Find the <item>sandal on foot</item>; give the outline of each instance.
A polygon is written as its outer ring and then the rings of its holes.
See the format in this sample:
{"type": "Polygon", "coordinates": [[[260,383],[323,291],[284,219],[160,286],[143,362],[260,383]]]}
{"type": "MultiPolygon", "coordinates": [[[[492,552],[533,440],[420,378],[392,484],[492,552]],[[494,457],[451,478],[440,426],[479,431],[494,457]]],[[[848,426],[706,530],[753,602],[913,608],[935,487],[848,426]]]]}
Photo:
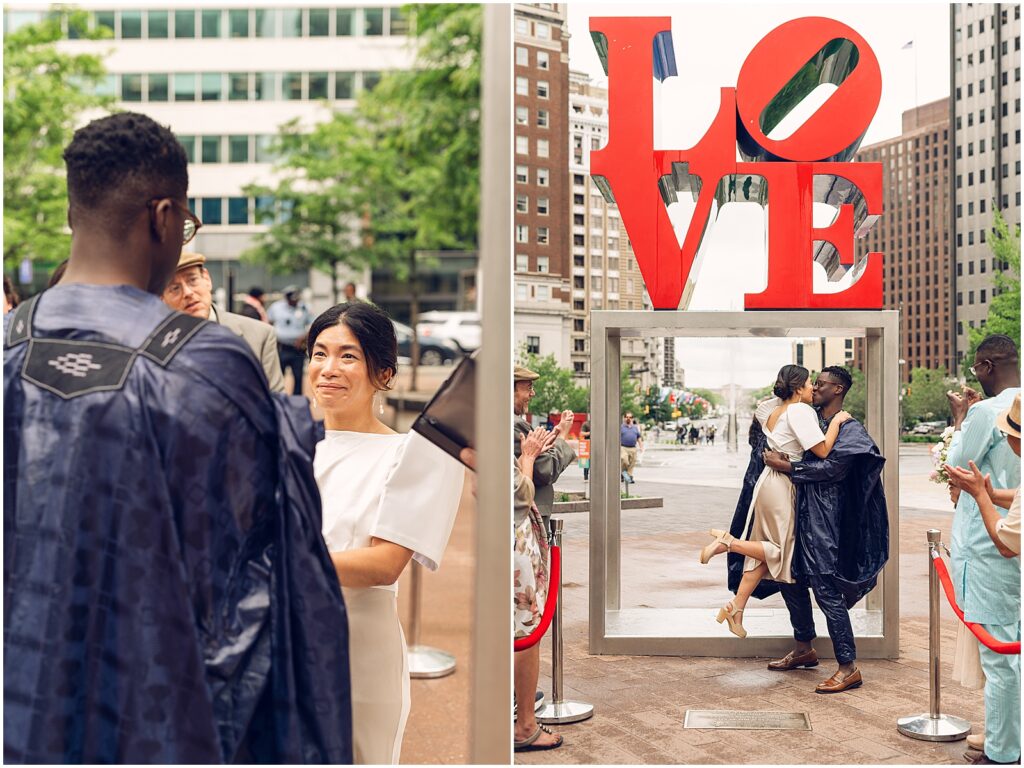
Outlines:
{"type": "Polygon", "coordinates": [[[716,621],[719,623],[727,622],[729,630],[735,635],[741,638],[745,638],[747,633],[739,619],[739,615],[743,613],[743,609],[736,610],[731,602],[729,602],[719,610],[716,621]]]}
{"type": "Polygon", "coordinates": [[[700,560],[701,564],[707,564],[715,554],[715,548],[720,544],[724,545],[728,551],[735,538],[727,531],[713,529],[709,531],[709,535],[715,537],[714,541],[703,548],[700,555],[700,560]]]}
{"type": "Polygon", "coordinates": [[[542,751],[556,749],[562,746],[564,741],[561,735],[557,735],[557,739],[554,743],[541,745],[536,744],[542,733],[546,733],[550,735],[556,735],[543,725],[538,724],[537,730],[531,736],[524,740],[520,741],[514,741],[514,752],[542,751]]]}

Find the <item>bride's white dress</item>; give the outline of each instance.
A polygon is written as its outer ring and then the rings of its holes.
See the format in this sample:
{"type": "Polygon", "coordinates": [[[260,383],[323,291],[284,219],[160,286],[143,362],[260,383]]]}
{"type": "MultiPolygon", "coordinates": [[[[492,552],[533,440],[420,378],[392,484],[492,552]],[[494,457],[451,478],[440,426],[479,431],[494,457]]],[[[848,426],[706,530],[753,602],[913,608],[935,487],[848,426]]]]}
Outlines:
{"type": "MultiPolygon", "coordinates": [[[[744,530],[750,530],[748,541],[762,541],[771,580],[791,584],[794,580],[791,569],[795,543],[795,489],[788,475],[765,466],[755,486],[744,530]]],[[[791,461],[799,461],[807,449],[823,441],[825,437],[820,427],[817,414],[812,407],[804,403],[792,403],[777,420],[772,430],[767,427],[768,417],[782,402],[774,397],[758,406],[754,414],[761,425],[771,449],[785,453],[791,461]]],[[[748,556],[744,562],[744,571],[754,570],[761,562],[748,556]]]]}
{"type": "MultiPolygon", "coordinates": [[[[313,465],[323,504],[322,532],[329,552],[368,547],[372,536],[412,549],[414,559],[433,571],[439,566],[453,526],[466,473],[462,465],[418,434],[377,434],[327,430],[325,439],[318,444],[313,465]]],[[[410,703],[407,652],[397,609],[397,584],[368,588],[342,587],[348,617],[354,752],[356,764],[397,764],[410,703]]]]}

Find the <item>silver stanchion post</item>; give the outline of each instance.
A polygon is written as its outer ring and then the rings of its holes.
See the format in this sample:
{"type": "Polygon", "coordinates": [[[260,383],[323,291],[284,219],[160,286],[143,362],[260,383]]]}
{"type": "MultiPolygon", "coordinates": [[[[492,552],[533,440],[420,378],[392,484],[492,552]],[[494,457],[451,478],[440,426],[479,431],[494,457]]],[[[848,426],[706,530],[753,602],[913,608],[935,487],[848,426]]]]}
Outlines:
{"type": "Polygon", "coordinates": [[[453,655],[433,647],[420,645],[419,640],[422,583],[421,578],[422,566],[414,560],[411,572],[411,598],[410,602],[408,659],[410,678],[427,679],[444,677],[453,673],[456,667],[456,661],[453,655]]]}
{"type": "MultiPolygon", "coordinates": [[[[551,629],[552,643],[552,700],[537,713],[537,721],[546,724],[567,724],[585,720],[593,716],[594,708],[591,704],[575,701],[563,701],[562,607],[561,576],[557,588],[557,601],[551,629]]],[[[551,517],[550,522],[553,543],[560,548],[562,543],[563,519],[551,517]]],[[[563,556],[563,568],[565,561],[563,556]]]]}
{"type": "Polygon", "coordinates": [[[929,649],[930,709],[928,713],[900,718],[897,722],[897,728],[900,733],[911,738],[928,741],[954,741],[965,738],[972,730],[969,722],[956,716],[940,714],[940,689],[941,685],[940,672],[940,589],[939,578],[932,562],[933,555],[941,543],[941,531],[931,528],[927,533],[928,546],[929,596],[929,649]]]}

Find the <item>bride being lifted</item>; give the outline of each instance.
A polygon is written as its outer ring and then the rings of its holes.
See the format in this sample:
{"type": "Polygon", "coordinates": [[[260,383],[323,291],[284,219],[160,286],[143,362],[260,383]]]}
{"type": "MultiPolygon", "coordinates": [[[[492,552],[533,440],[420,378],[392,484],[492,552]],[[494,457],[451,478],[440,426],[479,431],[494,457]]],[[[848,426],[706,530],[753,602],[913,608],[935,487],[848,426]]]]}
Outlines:
{"type": "MultiPolygon", "coordinates": [[[[727,622],[731,632],[741,638],[747,635],[740,617],[749,598],[760,581],[767,577],[779,582],[793,583],[791,566],[795,543],[795,489],[789,477],[766,466],[757,479],[744,530],[751,530],[747,540],[735,539],[728,531],[710,530],[716,540],[702,549],[700,560],[705,565],[714,555],[729,551],[745,556],[743,575],[735,597],[718,611],[717,622],[727,622]]],[[[773,391],[775,396],[759,404],[754,415],[764,431],[769,448],[787,454],[792,462],[799,461],[808,450],[821,459],[828,456],[838,435],[840,425],[851,417],[847,411],[840,411],[829,423],[827,433],[822,431],[818,415],[811,405],[813,389],[808,370],[802,366],[786,365],[779,372],[773,391]]]]}

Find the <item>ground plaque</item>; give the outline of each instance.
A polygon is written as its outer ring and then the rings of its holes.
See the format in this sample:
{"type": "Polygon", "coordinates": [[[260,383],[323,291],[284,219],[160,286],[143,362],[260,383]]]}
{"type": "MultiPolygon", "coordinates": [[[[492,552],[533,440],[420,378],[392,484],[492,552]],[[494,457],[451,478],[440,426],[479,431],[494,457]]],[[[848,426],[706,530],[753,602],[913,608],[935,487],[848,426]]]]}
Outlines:
{"type": "Polygon", "coordinates": [[[811,730],[808,714],[803,712],[748,711],[721,710],[687,710],[683,727],[697,729],[771,730],[811,730]]]}

